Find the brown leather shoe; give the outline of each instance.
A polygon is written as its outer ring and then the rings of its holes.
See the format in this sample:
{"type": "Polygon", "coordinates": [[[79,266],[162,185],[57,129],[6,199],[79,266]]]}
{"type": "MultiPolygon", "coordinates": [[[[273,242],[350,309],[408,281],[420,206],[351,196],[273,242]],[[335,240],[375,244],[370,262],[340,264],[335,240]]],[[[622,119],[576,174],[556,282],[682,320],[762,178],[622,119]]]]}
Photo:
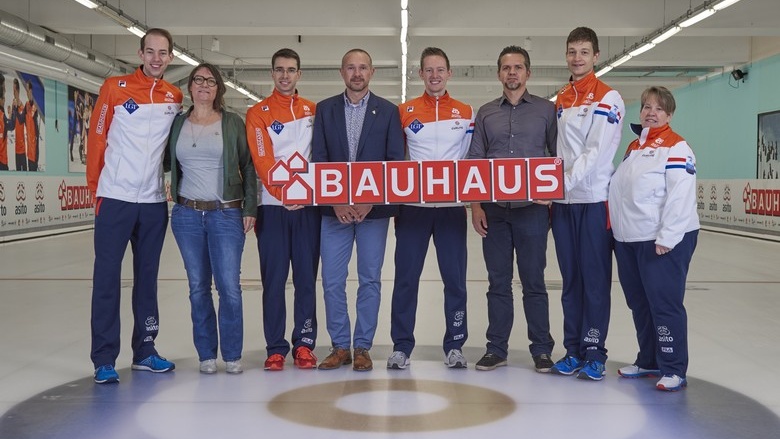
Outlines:
{"type": "Polygon", "coordinates": [[[327,370],[336,369],[343,365],[352,363],[351,353],[349,349],[337,348],[333,348],[328,356],[319,364],[318,369],[323,370],[327,370]]]}
{"type": "Polygon", "coordinates": [[[353,371],[369,371],[373,369],[373,364],[369,354],[369,350],[362,348],[355,348],[354,352],[354,356],[353,371]]]}

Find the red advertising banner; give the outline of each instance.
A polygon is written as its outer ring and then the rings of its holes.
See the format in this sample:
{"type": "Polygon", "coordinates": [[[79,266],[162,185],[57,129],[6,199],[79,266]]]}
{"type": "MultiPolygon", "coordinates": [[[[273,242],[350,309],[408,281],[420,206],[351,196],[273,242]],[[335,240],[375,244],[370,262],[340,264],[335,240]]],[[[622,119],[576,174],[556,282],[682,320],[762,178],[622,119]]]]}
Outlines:
{"type": "Polygon", "coordinates": [[[299,155],[295,155],[285,162],[281,161],[270,169],[268,179],[270,184],[283,187],[283,202],[287,204],[318,205],[426,203],[480,202],[543,200],[563,199],[563,161],[556,157],[459,160],[377,162],[343,162],[309,163],[299,155]]]}

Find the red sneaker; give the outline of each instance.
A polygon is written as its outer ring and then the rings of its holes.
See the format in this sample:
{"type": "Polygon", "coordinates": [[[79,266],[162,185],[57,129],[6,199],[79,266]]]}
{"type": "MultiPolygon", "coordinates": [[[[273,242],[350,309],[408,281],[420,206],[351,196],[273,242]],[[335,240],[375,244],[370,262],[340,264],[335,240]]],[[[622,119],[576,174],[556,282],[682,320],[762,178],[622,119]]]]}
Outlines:
{"type": "Polygon", "coordinates": [[[280,354],[272,354],[265,362],[264,369],[272,371],[279,371],[283,370],[285,361],[285,357],[280,354]]]}
{"type": "Polygon", "coordinates": [[[300,369],[314,369],[317,365],[317,358],[314,354],[311,349],[305,346],[300,346],[295,350],[294,357],[294,364],[300,369]]]}

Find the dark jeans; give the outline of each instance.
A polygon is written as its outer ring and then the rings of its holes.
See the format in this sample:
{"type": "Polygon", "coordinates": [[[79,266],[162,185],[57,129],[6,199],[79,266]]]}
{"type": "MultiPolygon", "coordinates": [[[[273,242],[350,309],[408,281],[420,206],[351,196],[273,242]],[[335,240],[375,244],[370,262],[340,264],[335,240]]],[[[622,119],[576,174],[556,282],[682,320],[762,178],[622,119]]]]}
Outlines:
{"type": "Polygon", "coordinates": [[[535,204],[517,208],[504,208],[490,202],[482,205],[487,217],[488,232],[483,241],[483,252],[488,273],[489,287],[487,294],[488,308],[487,353],[493,353],[505,359],[508,355],[508,340],[513,325],[514,315],[512,280],[514,272],[513,261],[517,255],[517,267],[522,287],[523,306],[526,319],[531,355],[550,354],[555,343],[550,334],[548,295],[544,280],[544,270],[546,266],[547,237],[549,228],[549,210],[547,206],[535,204]]]}

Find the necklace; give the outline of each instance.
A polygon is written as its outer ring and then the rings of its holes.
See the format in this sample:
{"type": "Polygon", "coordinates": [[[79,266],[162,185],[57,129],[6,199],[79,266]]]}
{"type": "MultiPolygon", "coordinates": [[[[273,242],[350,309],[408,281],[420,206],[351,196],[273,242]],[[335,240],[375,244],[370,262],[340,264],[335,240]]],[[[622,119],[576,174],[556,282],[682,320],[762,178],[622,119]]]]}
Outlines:
{"type": "Polygon", "coordinates": [[[208,125],[202,125],[199,131],[197,137],[194,133],[194,130],[193,125],[196,125],[191,121],[189,121],[191,134],[193,141],[192,146],[193,148],[197,147],[197,142],[200,138],[201,135],[205,129],[208,125]]]}

